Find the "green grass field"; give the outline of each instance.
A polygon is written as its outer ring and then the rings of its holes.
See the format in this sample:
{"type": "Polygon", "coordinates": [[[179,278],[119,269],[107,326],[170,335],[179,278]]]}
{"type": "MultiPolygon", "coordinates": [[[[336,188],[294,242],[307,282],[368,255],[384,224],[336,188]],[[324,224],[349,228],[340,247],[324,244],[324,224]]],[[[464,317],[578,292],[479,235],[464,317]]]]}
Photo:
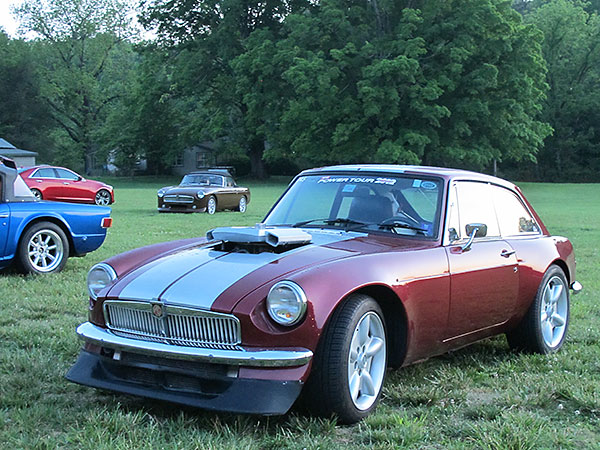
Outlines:
{"type": "Polygon", "coordinates": [[[584,286],[584,292],[572,299],[571,327],[566,345],[561,353],[548,357],[512,353],[501,336],[413,366],[389,372],[381,404],[376,413],[363,422],[350,427],[337,426],[334,420],[313,419],[293,412],[283,417],[254,417],[210,413],[139,398],[107,393],[71,384],[62,378],[77,356],[80,346],[73,329],[86,319],[87,303],[85,279],[89,266],[112,255],[147,244],[204,234],[210,228],[226,225],[251,225],[259,221],[285,187],[285,183],[251,183],[252,201],[246,214],[232,213],[181,215],[159,215],[156,211],[156,189],[170,180],[143,181],[112,180],[116,186],[117,203],[113,207],[114,224],[102,248],[84,258],[70,258],[63,273],[48,276],[26,277],[10,272],[0,273],[0,448],[82,448],[86,449],[169,448],[309,448],[477,448],[510,449],[549,448],[600,448],[600,329],[596,321],[600,314],[600,185],[523,184],[524,191],[553,234],[568,236],[575,245],[578,263],[578,279],[584,286]]]}

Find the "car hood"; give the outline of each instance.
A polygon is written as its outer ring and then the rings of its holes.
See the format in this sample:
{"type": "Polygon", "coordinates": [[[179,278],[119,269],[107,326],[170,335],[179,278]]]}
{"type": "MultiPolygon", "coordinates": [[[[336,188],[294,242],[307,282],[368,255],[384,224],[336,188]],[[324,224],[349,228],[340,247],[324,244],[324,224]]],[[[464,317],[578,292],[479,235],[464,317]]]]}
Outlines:
{"type": "MultiPolygon", "coordinates": [[[[248,294],[266,283],[303,269],[330,261],[362,254],[390,250],[389,237],[379,241],[371,236],[367,240],[364,233],[327,230],[303,229],[312,236],[311,242],[286,251],[265,251],[258,253],[239,251],[223,251],[213,244],[209,243],[170,253],[142,265],[126,274],[112,286],[106,294],[107,299],[137,300],[144,301],[159,300],[169,304],[183,305],[204,309],[226,309],[231,311],[239,301],[248,294]],[[235,292],[235,298],[229,298],[235,292]]],[[[394,246],[412,248],[415,244],[405,242],[394,246]]]]}
{"type": "Polygon", "coordinates": [[[199,185],[195,185],[193,186],[174,186],[164,187],[160,189],[165,194],[178,194],[195,195],[199,191],[208,192],[216,189],[217,187],[213,186],[199,185]]]}
{"type": "Polygon", "coordinates": [[[165,255],[138,267],[125,275],[113,285],[107,293],[106,297],[130,300],[160,300],[169,304],[187,305],[195,308],[211,309],[216,301],[228,289],[237,283],[237,293],[242,284],[244,294],[236,299],[229,299],[226,303],[237,303],[243,296],[269,281],[306,267],[359,253],[361,251],[348,246],[339,244],[357,239],[365,235],[360,233],[326,230],[307,230],[312,237],[312,242],[286,251],[263,251],[259,253],[248,253],[241,251],[223,251],[211,243],[197,246],[165,255]]]}

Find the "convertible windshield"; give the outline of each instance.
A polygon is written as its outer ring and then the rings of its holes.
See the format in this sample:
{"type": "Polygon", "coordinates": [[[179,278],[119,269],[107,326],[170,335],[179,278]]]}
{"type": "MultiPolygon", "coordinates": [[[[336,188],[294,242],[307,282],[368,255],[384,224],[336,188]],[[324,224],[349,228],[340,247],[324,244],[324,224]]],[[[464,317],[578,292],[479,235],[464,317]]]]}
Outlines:
{"type": "Polygon", "coordinates": [[[401,175],[362,175],[338,174],[334,175],[311,175],[299,177],[293,184],[264,221],[268,225],[284,225],[300,227],[341,228],[349,230],[359,230],[386,232],[410,236],[436,237],[440,218],[441,200],[443,185],[442,180],[435,178],[401,175]]]}
{"type": "Polygon", "coordinates": [[[223,177],[218,175],[204,174],[186,174],[179,185],[204,185],[223,186],[223,177]]]}

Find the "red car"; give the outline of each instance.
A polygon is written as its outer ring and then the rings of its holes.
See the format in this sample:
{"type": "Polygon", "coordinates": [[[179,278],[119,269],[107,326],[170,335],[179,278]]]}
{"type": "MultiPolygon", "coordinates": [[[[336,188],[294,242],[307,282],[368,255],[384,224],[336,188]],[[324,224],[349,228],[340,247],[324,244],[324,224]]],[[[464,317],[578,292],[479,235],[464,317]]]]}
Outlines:
{"type": "Polygon", "coordinates": [[[570,289],[577,293],[583,287],[576,280],[573,247],[567,238],[551,235],[517,186],[498,178],[460,170],[407,166],[366,165],[329,167],[305,171],[297,176],[260,225],[253,227],[216,228],[203,238],[157,244],[115,256],[93,267],[88,274],[90,319],[76,330],[85,344],[67,379],[86,385],[209,409],[247,413],[284,414],[302,393],[306,404],[319,415],[337,414],[340,422],[353,423],[373,411],[380,398],[387,368],[410,364],[504,332],[511,348],[546,354],[558,351],[565,341],[569,320],[570,289]]]}
{"type": "Polygon", "coordinates": [[[100,205],[108,205],[114,203],[114,196],[113,187],[107,184],[97,181],[86,179],[67,168],[50,166],[36,166],[19,170],[21,176],[36,198],[40,200],[50,200],[83,203],[88,203],[100,205]]]}

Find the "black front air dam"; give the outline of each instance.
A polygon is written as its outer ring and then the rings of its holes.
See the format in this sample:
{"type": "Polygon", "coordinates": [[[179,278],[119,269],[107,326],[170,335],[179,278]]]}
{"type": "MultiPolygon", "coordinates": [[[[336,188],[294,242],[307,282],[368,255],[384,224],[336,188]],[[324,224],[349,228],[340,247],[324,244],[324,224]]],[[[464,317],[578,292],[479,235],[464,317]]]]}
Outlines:
{"type": "MultiPolygon", "coordinates": [[[[276,415],[285,414],[291,407],[299,395],[303,384],[298,381],[259,380],[228,377],[215,375],[212,379],[195,378],[200,389],[177,387],[166,380],[171,378],[180,379],[182,375],[160,365],[151,365],[145,364],[143,368],[128,366],[111,358],[82,350],[75,364],[65,376],[68,380],[82,385],[161,400],[210,410],[249,414],[276,415]]],[[[187,379],[194,379],[188,375],[187,379]]]]}

